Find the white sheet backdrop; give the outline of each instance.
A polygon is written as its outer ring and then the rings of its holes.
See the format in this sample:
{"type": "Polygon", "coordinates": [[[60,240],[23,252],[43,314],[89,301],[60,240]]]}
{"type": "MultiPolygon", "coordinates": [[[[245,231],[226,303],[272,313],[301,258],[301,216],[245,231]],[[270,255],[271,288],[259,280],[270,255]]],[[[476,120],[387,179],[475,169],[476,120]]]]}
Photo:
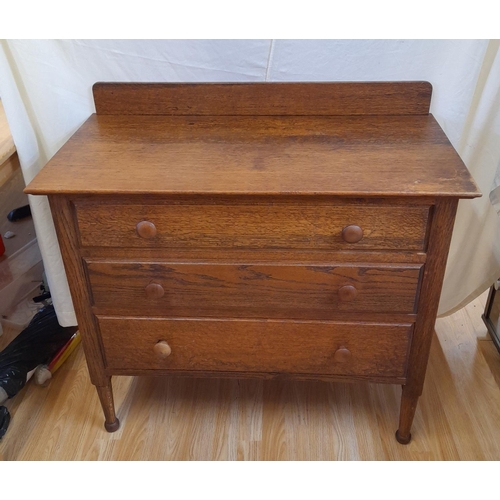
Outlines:
{"type": "MultiPolygon", "coordinates": [[[[91,92],[92,84],[97,81],[201,82],[208,81],[328,81],[428,80],[434,88],[431,110],[472,173],[484,195],[481,199],[460,203],[440,306],[440,315],[450,313],[476,297],[500,276],[500,220],[493,205],[500,210],[500,42],[484,40],[163,40],[10,40],[1,42],[0,59],[0,93],[18,151],[25,178],[28,183],[94,110],[91,92]]],[[[37,234],[59,321],[66,326],[77,324],[46,197],[30,197],[37,234]]]]}

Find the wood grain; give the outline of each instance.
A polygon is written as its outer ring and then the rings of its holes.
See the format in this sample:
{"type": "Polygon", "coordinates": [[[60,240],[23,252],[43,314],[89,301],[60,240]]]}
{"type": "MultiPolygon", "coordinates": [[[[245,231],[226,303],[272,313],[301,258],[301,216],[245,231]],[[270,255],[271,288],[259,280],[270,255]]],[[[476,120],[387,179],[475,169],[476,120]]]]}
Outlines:
{"type": "Polygon", "coordinates": [[[111,377],[107,377],[106,385],[102,386],[97,385],[96,390],[98,394],[105,417],[105,422],[104,426],[108,432],[114,432],[118,430],[120,423],[116,416],[115,411],[114,401],[111,382],[111,377]]]}
{"type": "MultiPolygon", "coordinates": [[[[403,384],[398,441],[408,444],[413,417],[419,430],[418,398],[422,391],[443,275],[458,199],[480,196],[467,170],[428,109],[431,88],[425,83],[376,84],[154,85],[98,85],[95,89],[97,110],[25,190],[32,194],[49,194],[93,383],[98,386],[108,431],[118,430],[109,376],[117,374],[167,374],[217,376],[357,380],[403,384]],[[167,345],[171,353],[163,360],[154,353],[167,345]]],[[[271,438],[281,458],[288,450],[281,434],[271,438]]],[[[210,416],[216,426],[231,410],[226,403],[220,417],[210,416]]],[[[262,436],[273,435],[273,426],[262,420],[262,436]]],[[[334,405],[330,394],[324,394],[323,409],[334,405]]],[[[344,402],[348,394],[340,388],[334,396],[344,402]]],[[[395,393],[382,393],[392,408],[395,393]]],[[[147,417],[136,420],[136,428],[144,428],[147,417]]],[[[246,454],[253,448],[249,443],[237,452],[246,454]]],[[[270,406],[284,401],[284,390],[270,406]]],[[[384,435],[390,431],[386,421],[381,419],[384,435]]],[[[219,438],[215,455],[223,455],[219,438]]],[[[284,421],[286,412],[281,407],[279,421],[284,421]]],[[[338,417],[343,426],[349,426],[347,419],[338,417]]],[[[378,448],[395,444],[371,443],[378,448]]],[[[271,457],[267,449],[260,456],[271,457]]]]}
{"type": "Polygon", "coordinates": [[[114,392],[122,429],[111,435],[103,430],[98,396],[89,380],[83,351],[79,348],[54,376],[49,387],[41,388],[30,382],[16,397],[5,402],[13,416],[8,432],[0,443],[0,452],[5,460],[275,460],[471,460],[500,460],[500,366],[498,354],[488,337],[480,316],[485,306],[478,299],[462,310],[437,322],[437,333],[431,346],[427,381],[416,412],[412,443],[403,447],[394,440],[394,423],[397,416],[401,387],[386,384],[305,382],[285,380],[256,380],[165,377],[117,377],[114,381],[114,392]],[[489,346],[490,365],[485,358],[485,343],[489,346]]]}
{"type": "Polygon", "coordinates": [[[421,81],[415,82],[371,82],[271,83],[131,83],[102,82],[93,85],[93,94],[97,114],[102,115],[244,115],[258,116],[273,115],[415,115],[428,114],[432,90],[431,83],[421,81]]]}
{"type": "Polygon", "coordinates": [[[332,263],[328,265],[308,266],[294,265],[256,265],[251,263],[225,264],[192,264],[172,263],[87,261],[88,274],[92,289],[94,312],[100,314],[169,316],[184,316],[286,318],[332,319],[332,314],[340,312],[415,313],[417,287],[421,269],[420,265],[408,266],[348,266],[332,263]],[[340,288],[347,285],[355,286],[357,293],[355,300],[344,300],[340,288]],[[161,287],[163,293],[154,296],[148,292],[148,287],[161,287]]]}
{"type": "Polygon", "coordinates": [[[382,203],[342,204],[338,199],[323,205],[314,200],[291,203],[280,203],[276,200],[270,200],[266,203],[198,204],[154,205],[75,203],[82,247],[99,246],[149,248],[207,248],[217,250],[227,248],[275,249],[384,250],[424,250],[429,206],[387,206],[382,203]],[[343,228],[354,223],[363,228],[363,239],[354,243],[347,243],[342,235],[343,228]],[[136,226],[141,220],[155,224],[155,237],[144,238],[137,235],[136,226]]]}
{"type": "Polygon", "coordinates": [[[404,377],[411,329],[411,325],[350,324],[318,322],[192,320],[172,320],[98,317],[108,368],[179,370],[214,370],[244,372],[274,372],[316,374],[350,374],[404,377]],[[159,340],[166,340],[172,351],[169,357],[161,361],[155,354],[154,347],[159,340]],[[351,351],[352,357],[349,363],[337,363],[333,358],[339,347],[346,347],[351,351]]]}
{"type": "Polygon", "coordinates": [[[467,198],[481,196],[466,168],[434,118],[430,115],[416,116],[299,117],[197,117],[129,116],[100,116],[92,115],[25,189],[28,194],[66,193],[119,194],[240,194],[366,196],[457,196],[467,198]]]}
{"type": "Polygon", "coordinates": [[[318,382],[337,382],[342,383],[365,382],[385,384],[395,384],[400,386],[406,382],[406,377],[400,375],[395,376],[355,373],[299,373],[263,371],[224,371],[220,369],[208,370],[203,370],[201,378],[201,370],[188,370],[180,369],[173,372],[167,368],[163,369],[159,368],[154,370],[141,368],[108,368],[104,371],[110,376],[143,376],[160,378],[173,376],[181,378],[232,379],[237,379],[242,381],[246,379],[280,380],[318,382]]]}
{"type": "Polygon", "coordinates": [[[275,262],[313,265],[336,262],[360,263],[403,264],[423,264],[426,260],[426,254],[422,252],[400,251],[373,251],[343,250],[335,251],[311,249],[298,250],[294,249],[261,249],[221,248],[208,253],[206,248],[168,248],[154,247],[150,248],[114,247],[82,247],[79,254],[84,258],[92,260],[138,260],[145,259],[153,261],[216,263],[233,262],[241,262],[266,263],[275,262]]]}
{"type": "Polygon", "coordinates": [[[429,236],[429,251],[422,278],[418,306],[419,314],[416,323],[409,360],[408,380],[404,389],[401,407],[400,422],[398,432],[401,440],[405,441],[410,439],[410,431],[418,398],[422,393],[432,336],[434,329],[446,264],[458,202],[456,199],[443,199],[436,205],[432,217],[432,223],[429,236]]]}
{"type": "Polygon", "coordinates": [[[77,229],[74,218],[74,210],[69,200],[60,196],[49,196],[49,201],[56,231],[67,277],[72,296],[73,302],[84,349],[88,363],[89,372],[92,383],[101,387],[110,387],[110,381],[104,372],[104,361],[100,338],[95,318],[91,310],[91,294],[83,262],[78,256],[77,229]]]}

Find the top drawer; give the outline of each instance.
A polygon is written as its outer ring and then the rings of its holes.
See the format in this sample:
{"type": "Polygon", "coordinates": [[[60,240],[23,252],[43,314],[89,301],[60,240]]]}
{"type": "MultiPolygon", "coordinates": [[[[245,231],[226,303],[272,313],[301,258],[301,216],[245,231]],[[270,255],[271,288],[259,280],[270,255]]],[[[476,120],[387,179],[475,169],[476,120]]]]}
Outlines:
{"type": "Polygon", "coordinates": [[[361,249],[368,250],[406,250],[425,251],[425,239],[429,210],[429,206],[409,206],[373,204],[314,204],[310,202],[305,203],[229,204],[94,204],[87,202],[75,202],[81,246],[154,248],[155,247],[174,248],[310,249],[333,250],[361,249]]]}

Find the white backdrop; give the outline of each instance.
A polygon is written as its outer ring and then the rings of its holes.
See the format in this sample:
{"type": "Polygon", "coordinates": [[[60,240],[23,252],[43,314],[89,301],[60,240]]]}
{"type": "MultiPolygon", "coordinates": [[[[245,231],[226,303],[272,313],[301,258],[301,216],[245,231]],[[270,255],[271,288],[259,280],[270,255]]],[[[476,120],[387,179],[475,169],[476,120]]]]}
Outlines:
{"type": "MultiPolygon", "coordinates": [[[[500,210],[500,42],[483,40],[120,40],[2,40],[0,55],[0,93],[18,151],[26,182],[30,180],[94,111],[91,88],[96,81],[191,82],[218,81],[339,81],[428,80],[434,88],[431,110],[470,170],[483,193],[483,198],[460,203],[440,306],[440,314],[450,313],[474,298],[500,276],[500,219],[494,209],[500,210]]],[[[30,197],[38,239],[60,323],[66,326],[77,324],[46,197],[30,197]]]]}

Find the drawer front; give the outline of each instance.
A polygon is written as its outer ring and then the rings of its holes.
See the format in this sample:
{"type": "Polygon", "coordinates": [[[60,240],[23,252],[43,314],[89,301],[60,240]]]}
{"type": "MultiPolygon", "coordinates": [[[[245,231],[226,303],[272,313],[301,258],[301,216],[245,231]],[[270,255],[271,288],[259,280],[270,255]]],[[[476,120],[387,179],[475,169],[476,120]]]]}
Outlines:
{"type": "Polygon", "coordinates": [[[121,319],[99,317],[98,319],[108,368],[126,370],[170,370],[238,372],[261,372],[404,377],[406,372],[406,363],[411,333],[411,325],[370,324],[320,322],[295,322],[277,321],[141,319],[131,318],[121,319]],[[162,359],[155,345],[160,342],[166,342],[172,353],[162,359]]]}
{"type": "Polygon", "coordinates": [[[429,206],[403,206],[372,204],[320,205],[308,203],[301,204],[221,205],[206,204],[202,205],[130,205],[94,204],[76,203],[76,211],[82,247],[90,247],[191,248],[292,249],[350,250],[355,249],[424,250],[429,206]],[[354,225],[354,230],[347,234],[344,229],[354,225]]]}
{"type": "Polygon", "coordinates": [[[203,264],[87,261],[88,272],[91,285],[95,309],[98,314],[185,316],[331,319],[337,312],[414,313],[417,289],[421,265],[398,266],[292,265],[235,264],[203,264]]]}

